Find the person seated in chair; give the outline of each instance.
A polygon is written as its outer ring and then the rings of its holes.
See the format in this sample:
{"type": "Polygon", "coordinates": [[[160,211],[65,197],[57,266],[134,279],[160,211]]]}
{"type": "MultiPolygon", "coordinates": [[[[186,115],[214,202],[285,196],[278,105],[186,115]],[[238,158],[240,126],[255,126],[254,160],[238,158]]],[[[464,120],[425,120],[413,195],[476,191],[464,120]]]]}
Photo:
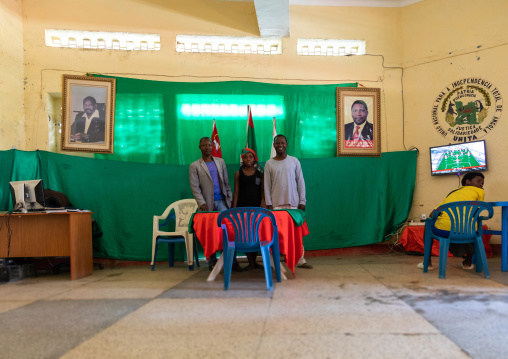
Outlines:
{"type": "MultiPolygon", "coordinates": [[[[485,191],[483,190],[484,180],[484,175],[479,172],[469,172],[461,179],[462,186],[450,192],[447,196],[436,208],[442,205],[453,202],[462,201],[483,201],[485,196],[485,191]]],[[[463,258],[462,267],[469,270],[475,267],[472,261],[474,250],[474,245],[471,243],[460,244],[462,243],[450,243],[449,250],[454,256],[463,258]]],[[[433,233],[441,237],[448,237],[451,227],[451,222],[448,214],[442,212],[432,228],[433,233]]],[[[429,257],[428,270],[433,269],[431,261],[429,257]]],[[[419,268],[423,268],[423,261],[416,266],[419,268]]],[[[429,216],[432,217],[434,213],[435,209],[434,209],[429,216]]]]}

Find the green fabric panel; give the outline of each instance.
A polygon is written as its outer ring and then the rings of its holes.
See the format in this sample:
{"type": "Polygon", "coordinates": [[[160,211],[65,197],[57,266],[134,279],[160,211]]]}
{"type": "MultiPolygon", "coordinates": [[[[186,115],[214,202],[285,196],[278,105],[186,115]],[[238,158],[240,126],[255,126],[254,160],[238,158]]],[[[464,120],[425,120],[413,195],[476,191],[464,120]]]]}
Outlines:
{"type": "Polygon", "coordinates": [[[306,206],[306,218],[310,233],[304,240],[305,250],[329,249],[365,245],[383,241],[387,235],[394,233],[407,218],[412,204],[416,174],[416,151],[382,153],[380,158],[367,158],[341,157],[322,159],[302,159],[301,162],[306,184],[307,201],[306,206]]]}
{"type": "Polygon", "coordinates": [[[0,177],[0,210],[8,210],[12,209],[12,203],[9,183],[12,179],[12,172],[14,160],[15,150],[9,150],[5,151],[0,151],[0,162],[1,166],[0,177]]]}
{"type": "MultiPolygon", "coordinates": [[[[43,179],[45,187],[62,192],[67,195],[75,207],[91,210],[105,235],[94,246],[94,257],[146,261],[151,261],[153,215],[161,215],[172,202],[185,198],[192,198],[189,182],[187,165],[144,164],[78,157],[41,151],[27,152],[9,150],[0,152],[1,167],[7,172],[16,173],[16,180],[43,179]]],[[[396,230],[407,218],[411,206],[415,182],[416,168],[416,151],[384,153],[378,158],[340,158],[302,159],[301,163],[306,183],[307,201],[305,216],[310,232],[304,239],[304,248],[308,250],[339,248],[377,243],[396,230]]],[[[1,210],[6,210],[5,203],[10,202],[10,192],[3,190],[0,194],[1,210]]],[[[177,247],[175,260],[183,260],[185,251],[183,245],[177,247]]],[[[231,180],[240,166],[228,164],[228,175],[231,180]]],[[[0,179],[0,188],[8,188],[9,177],[4,175],[0,179]]],[[[158,260],[167,260],[167,252],[163,246],[159,251],[158,260]]]]}
{"type": "Polygon", "coordinates": [[[41,179],[42,175],[39,160],[40,151],[20,151],[16,150],[14,153],[14,160],[13,164],[12,169],[11,181],[20,181],[36,179],[41,179]]]}
{"type": "MultiPolygon", "coordinates": [[[[193,198],[189,185],[188,166],[160,165],[133,163],[77,157],[45,152],[41,152],[41,166],[47,174],[47,187],[65,193],[73,205],[82,209],[88,209],[94,212],[93,217],[98,223],[104,234],[94,247],[94,256],[97,257],[147,261],[151,260],[153,216],[162,214],[171,203],[183,198],[193,198]]],[[[182,260],[185,246],[181,245],[175,252],[175,259],[182,260]]],[[[167,251],[160,245],[158,260],[167,260],[167,251]]]]}
{"type": "Polygon", "coordinates": [[[278,133],[295,140],[288,141],[288,152],[299,158],[313,158],[334,157],[336,153],[336,87],[357,87],[357,83],[322,85],[286,85],[239,81],[204,83],[168,82],[121,78],[116,78],[116,94],[114,154],[95,154],[95,158],[145,163],[172,164],[189,164],[200,157],[199,138],[211,136],[215,117],[222,150],[222,155],[226,163],[238,163],[240,154],[247,141],[247,106],[251,104],[259,161],[266,161],[270,157],[273,129],[272,118],[276,117],[278,133]]]}

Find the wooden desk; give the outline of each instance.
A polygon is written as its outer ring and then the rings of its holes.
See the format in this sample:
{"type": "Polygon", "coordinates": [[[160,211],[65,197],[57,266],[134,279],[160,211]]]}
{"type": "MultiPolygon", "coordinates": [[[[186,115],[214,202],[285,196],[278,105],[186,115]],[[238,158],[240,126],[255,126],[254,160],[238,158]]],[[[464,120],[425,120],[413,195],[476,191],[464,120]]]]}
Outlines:
{"type": "Polygon", "coordinates": [[[0,215],[0,221],[3,225],[0,231],[0,257],[6,258],[8,254],[8,235],[7,220],[11,229],[10,258],[27,257],[70,256],[71,281],[93,274],[93,257],[91,212],[63,212],[50,214],[42,213],[13,214],[9,217],[5,214],[0,215]]]}

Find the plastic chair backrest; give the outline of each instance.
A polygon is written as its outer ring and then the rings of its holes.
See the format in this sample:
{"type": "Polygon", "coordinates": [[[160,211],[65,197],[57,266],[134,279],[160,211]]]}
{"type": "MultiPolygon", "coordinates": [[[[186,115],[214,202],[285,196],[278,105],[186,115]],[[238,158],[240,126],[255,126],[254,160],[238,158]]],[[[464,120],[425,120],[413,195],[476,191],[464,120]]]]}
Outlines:
{"type": "Polygon", "coordinates": [[[451,222],[450,237],[450,241],[455,242],[473,242],[476,238],[479,219],[484,219],[491,218],[493,214],[493,208],[489,203],[477,201],[459,201],[445,204],[436,208],[433,219],[437,219],[438,215],[444,212],[449,216],[451,222]],[[480,217],[480,215],[484,210],[488,210],[488,217],[480,217]]]}
{"type": "MultiPolygon", "coordinates": [[[[164,212],[160,218],[167,218],[173,209],[174,210],[175,216],[175,232],[187,231],[189,222],[192,215],[197,209],[197,203],[195,199],[184,199],[172,203],[164,212]]],[[[161,226],[165,225],[163,223],[161,226]]]]}
{"type": "Polygon", "coordinates": [[[225,219],[229,220],[233,226],[235,233],[235,244],[236,250],[251,249],[260,246],[265,246],[271,244],[274,240],[278,241],[278,234],[276,221],[274,215],[267,209],[256,207],[243,207],[237,208],[229,209],[220,213],[217,220],[217,224],[220,228],[225,219]],[[260,241],[259,236],[259,231],[261,223],[264,218],[269,218],[271,222],[273,230],[272,239],[260,241]]]}

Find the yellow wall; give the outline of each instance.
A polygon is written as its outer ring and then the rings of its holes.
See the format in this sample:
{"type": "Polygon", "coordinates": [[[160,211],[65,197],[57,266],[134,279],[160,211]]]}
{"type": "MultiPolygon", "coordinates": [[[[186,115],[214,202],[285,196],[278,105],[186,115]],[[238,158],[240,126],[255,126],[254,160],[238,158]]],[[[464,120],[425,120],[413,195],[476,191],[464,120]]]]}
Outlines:
{"type": "Polygon", "coordinates": [[[24,94],[23,85],[24,80],[23,71],[23,35],[22,12],[21,0],[0,0],[0,101],[0,150],[7,150],[14,146],[21,149],[24,148],[24,121],[23,98],[24,94]]]}
{"type": "MultiPolygon", "coordinates": [[[[500,90],[504,100],[508,100],[508,71],[505,65],[508,59],[508,33],[506,29],[506,14],[508,10],[508,0],[488,0],[479,2],[474,0],[425,0],[425,1],[403,8],[401,17],[403,32],[402,41],[404,68],[405,145],[419,148],[416,184],[413,206],[410,217],[420,216],[422,212],[427,214],[453,189],[458,185],[458,176],[430,176],[429,147],[449,144],[450,140],[443,137],[434,129],[431,120],[431,111],[432,105],[437,96],[447,85],[464,77],[473,76],[485,79],[493,83],[500,90]]],[[[503,180],[508,174],[505,157],[508,150],[506,135],[508,131],[508,113],[503,113],[497,126],[482,138],[486,141],[489,169],[485,174],[486,201],[497,201],[508,200],[508,191],[503,180]]],[[[500,220],[497,208],[495,218],[488,225],[500,228],[500,220]]],[[[498,242],[500,238],[493,238],[494,242],[498,242]]]]}
{"type": "MultiPolygon", "coordinates": [[[[427,213],[459,182],[455,176],[431,177],[428,147],[448,143],[435,130],[431,122],[431,106],[436,96],[446,85],[460,78],[473,75],[492,81],[505,96],[508,81],[503,64],[507,56],[506,44],[508,36],[502,21],[508,7],[508,0],[428,0],[402,8],[367,8],[290,6],[291,37],[283,40],[283,54],[277,56],[175,53],[175,35],[182,34],[243,36],[259,36],[253,2],[198,0],[65,0],[22,0],[22,29],[20,1],[1,0],[1,20],[7,18],[15,37],[0,33],[1,38],[12,45],[11,55],[1,54],[1,59],[13,58],[7,72],[13,75],[7,86],[14,89],[7,99],[0,100],[7,109],[4,114],[0,138],[2,149],[10,148],[16,142],[21,149],[58,151],[55,127],[50,121],[58,121],[58,103],[62,85],[62,74],[82,75],[88,72],[166,81],[213,81],[240,80],[300,84],[338,83],[356,81],[367,87],[380,87],[382,96],[382,151],[400,151],[415,145],[419,150],[416,190],[411,217],[427,213]],[[50,48],[44,45],[45,28],[102,31],[157,33],[161,35],[161,52],[136,52],[50,48]],[[366,39],[368,56],[348,57],[307,57],[295,55],[298,37],[307,38],[366,39]],[[26,76],[24,99],[20,98],[22,89],[18,88],[26,76]],[[399,66],[404,66],[404,77],[401,82],[402,71],[399,66]],[[23,102],[26,127],[23,122],[23,102]],[[402,100],[403,81],[404,107],[402,100]],[[11,136],[5,135],[6,128],[11,136]]],[[[487,200],[508,199],[501,182],[505,172],[502,158],[506,145],[502,138],[508,124],[501,123],[486,137],[490,169],[486,175],[487,200]]]]}
{"type": "Polygon", "coordinates": [[[28,119],[26,128],[27,140],[24,148],[28,150],[55,148],[48,132],[48,112],[47,95],[61,92],[63,74],[84,74],[89,72],[166,81],[207,81],[246,80],[281,83],[336,83],[357,81],[368,87],[381,87],[383,95],[383,134],[382,151],[401,150],[401,120],[400,69],[383,70],[381,57],[305,57],[296,55],[296,41],[297,37],[348,38],[366,39],[373,54],[384,54],[387,66],[399,66],[402,52],[400,44],[400,9],[356,9],[352,8],[291,6],[291,37],[283,40],[284,54],[275,56],[175,53],[175,36],[179,34],[246,36],[257,36],[259,32],[253,2],[194,0],[166,1],[148,0],[144,1],[92,0],[86,2],[88,9],[102,9],[91,16],[82,12],[84,1],[24,0],[23,5],[25,41],[26,73],[29,83],[25,92],[25,112],[28,119]],[[44,32],[45,28],[152,33],[161,34],[161,52],[136,52],[50,48],[44,45],[44,32]],[[352,29],[358,17],[363,19],[361,25],[352,29]]]}

